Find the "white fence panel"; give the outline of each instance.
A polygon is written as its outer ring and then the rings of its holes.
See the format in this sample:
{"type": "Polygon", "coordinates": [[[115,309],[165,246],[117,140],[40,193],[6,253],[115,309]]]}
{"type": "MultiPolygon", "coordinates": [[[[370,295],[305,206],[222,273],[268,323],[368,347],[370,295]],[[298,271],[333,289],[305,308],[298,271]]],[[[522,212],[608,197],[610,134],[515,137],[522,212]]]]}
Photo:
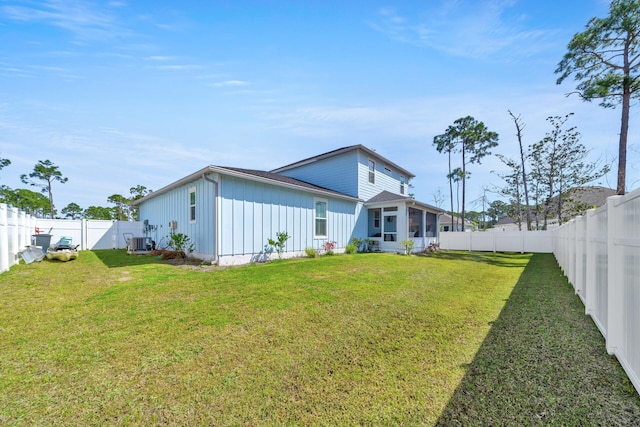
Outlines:
{"type": "Polygon", "coordinates": [[[85,246],[81,244],[82,236],[82,220],[71,220],[49,219],[36,219],[36,226],[41,234],[51,234],[51,244],[55,244],[62,237],[71,237],[73,245],[81,245],[78,249],[85,249],[85,246]]]}
{"type": "Polygon", "coordinates": [[[607,206],[594,210],[587,211],[586,220],[586,274],[585,281],[586,285],[585,296],[585,313],[591,316],[603,335],[606,336],[607,322],[607,299],[608,291],[607,280],[608,268],[607,245],[607,206]]]}
{"type": "Polygon", "coordinates": [[[87,247],[94,249],[113,249],[118,248],[118,241],[117,237],[118,231],[118,222],[110,221],[101,221],[93,220],[91,221],[87,221],[86,234],[87,247]]]}
{"type": "Polygon", "coordinates": [[[591,316],[606,340],[607,351],[617,357],[636,389],[640,391],[640,189],[624,196],[615,196],[608,198],[606,206],[588,212],[585,217],[579,217],[562,226],[554,231],[554,253],[558,262],[584,303],[586,313],[591,316]]]}
{"type": "Polygon", "coordinates": [[[31,235],[35,223],[35,219],[16,208],[0,203],[0,273],[7,271],[14,265],[18,263],[20,258],[19,252],[28,245],[30,244],[31,235]]]}
{"type": "Polygon", "coordinates": [[[586,223],[586,218],[583,216],[577,216],[574,221],[575,227],[575,276],[574,289],[576,290],[576,294],[580,297],[586,308],[586,272],[587,268],[586,259],[587,252],[586,251],[586,240],[587,236],[586,223]]]}
{"type": "Polygon", "coordinates": [[[8,271],[11,265],[10,260],[8,255],[9,251],[8,223],[7,219],[8,207],[6,204],[0,204],[0,274],[6,271],[8,271]]]}
{"type": "Polygon", "coordinates": [[[442,232],[439,236],[441,249],[454,250],[484,251],[501,252],[530,252],[549,253],[553,252],[553,235],[551,231],[507,231],[503,232],[442,232]]]}
{"type": "Polygon", "coordinates": [[[126,242],[123,233],[130,233],[136,236],[143,236],[143,223],[138,221],[85,220],[80,220],[38,219],[36,224],[41,233],[47,233],[52,235],[51,240],[52,244],[56,242],[62,237],[71,237],[73,245],[80,245],[79,249],[84,250],[117,249],[126,248],[126,242]]]}

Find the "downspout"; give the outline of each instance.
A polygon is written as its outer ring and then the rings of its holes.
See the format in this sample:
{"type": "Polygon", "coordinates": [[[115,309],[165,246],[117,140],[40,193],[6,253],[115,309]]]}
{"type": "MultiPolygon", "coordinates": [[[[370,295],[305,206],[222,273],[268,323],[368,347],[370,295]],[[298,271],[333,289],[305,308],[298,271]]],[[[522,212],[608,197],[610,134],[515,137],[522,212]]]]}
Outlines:
{"type": "Polygon", "coordinates": [[[218,264],[219,262],[219,223],[219,200],[219,184],[217,180],[208,178],[204,172],[202,178],[206,181],[213,183],[214,187],[214,248],[213,259],[210,264],[218,264]]]}

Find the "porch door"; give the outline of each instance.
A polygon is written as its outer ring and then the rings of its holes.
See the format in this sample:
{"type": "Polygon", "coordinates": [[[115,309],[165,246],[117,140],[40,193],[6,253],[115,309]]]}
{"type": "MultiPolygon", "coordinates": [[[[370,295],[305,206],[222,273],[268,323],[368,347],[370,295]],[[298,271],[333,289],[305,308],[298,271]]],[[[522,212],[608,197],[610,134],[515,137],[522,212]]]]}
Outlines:
{"type": "Polygon", "coordinates": [[[418,238],[424,236],[423,218],[424,216],[423,211],[413,208],[409,207],[408,211],[409,221],[408,238],[418,238]]]}
{"type": "Polygon", "coordinates": [[[397,219],[398,207],[384,207],[383,210],[383,240],[386,242],[393,241],[393,242],[397,241],[397,219]]]}

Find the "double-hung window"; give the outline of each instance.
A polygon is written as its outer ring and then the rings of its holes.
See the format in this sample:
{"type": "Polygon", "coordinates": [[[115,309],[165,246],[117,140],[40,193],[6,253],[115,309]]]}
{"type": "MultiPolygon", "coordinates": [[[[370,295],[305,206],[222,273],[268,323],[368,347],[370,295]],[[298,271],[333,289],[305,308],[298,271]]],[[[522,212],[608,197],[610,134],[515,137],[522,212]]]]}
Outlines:
{"type": "Polygon", "coordinates": [[[314,237],[319,238],[323,238],[327,237],[327,200],[319,199],[315,199],[315,207],[314,212],[315,222],[314,233],[314,237]]]}
{"type": "Polygon", "coordinates": [[[375,184],[375,163],[374,161],[369,159],[368,164],[368,171],[369,169],[368,175],[368,179],[369,183],[375,184]]]}
{"type": "Polygon", "coordinates": [[[197,188],[193,187],[189,189],[189,219],[190,223],[195,223],[196,221],[196,189],[197,188]]]}

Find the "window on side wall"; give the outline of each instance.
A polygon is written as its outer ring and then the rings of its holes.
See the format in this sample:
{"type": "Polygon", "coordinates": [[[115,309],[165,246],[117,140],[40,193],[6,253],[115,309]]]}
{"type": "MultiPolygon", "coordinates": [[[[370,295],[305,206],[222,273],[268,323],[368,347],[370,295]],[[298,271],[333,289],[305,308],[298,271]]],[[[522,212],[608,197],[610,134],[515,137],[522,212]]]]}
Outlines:
{"type": "Polygon", "coordinates": [[[189,189],[189,217],[190,223],[195,223],[196,221],[196,189],[197,188],[193,187],[189,189]]]}
{"type": "Polygon", "coordinates": [[[369,183],[375,184],[375,163],[373,160],[369,160],[368,163],[369,172],[368,175],[368,179],[369,183]]]}
{"type": "Polygon", "coordinates": [[[320,199],[315,199],[315,214],[314,212],[315,222],[314,237],[319,238],[323,238],[327,237],[327,201],[320,199]]]}
{"type": "Polygon", "coordinates": [[[401,175],[400,178],[400,193],[404,195],[405,193],[405,185],[406,181],[405,177],[401,175]]]}

